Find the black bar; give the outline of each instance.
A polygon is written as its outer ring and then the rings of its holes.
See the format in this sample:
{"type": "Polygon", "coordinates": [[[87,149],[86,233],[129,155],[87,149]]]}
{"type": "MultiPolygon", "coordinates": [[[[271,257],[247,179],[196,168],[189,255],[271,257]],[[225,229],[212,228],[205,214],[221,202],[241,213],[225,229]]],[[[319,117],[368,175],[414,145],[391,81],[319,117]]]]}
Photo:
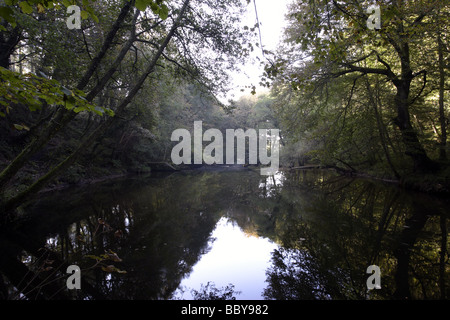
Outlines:
{"type": "Polygon", "coordinates": [[[59,319],[69,317],[73,319],[90,319],[94,316],[101,315],[103,319],[113,316],[114,319],[125,320],[137,317],[144,319],[235,319],[241,318],[248,319],[317,319],[322,316],[337,318],[342,316],[346,319],[350,317],[361,319],[368,317],[377,317],[382,320],[386,317],[403,319],[409,316],[415,316],[420,312],[428,312],[432,310],[433,314],[446,311],[449,305],[448,301],[271,301],[259,300],[255,301],[245,300],[221,301],[180,300],[162,301],[100,301],[0,301],[0,307],[3,313],[10,311],[22,316],[42,314],[48,319],[47,315],[58,315],[59,319]]]}

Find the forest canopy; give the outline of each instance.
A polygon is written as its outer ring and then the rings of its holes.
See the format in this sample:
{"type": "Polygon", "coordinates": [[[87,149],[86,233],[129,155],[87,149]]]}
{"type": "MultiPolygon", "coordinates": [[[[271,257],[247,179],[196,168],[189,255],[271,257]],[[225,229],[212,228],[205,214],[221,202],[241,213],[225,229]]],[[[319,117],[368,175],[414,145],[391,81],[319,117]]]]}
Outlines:
{"type": "Polygon", "coordinates": [[[286,127],[286,134],[292,140],[309,146],[309,151],[323,163],[340,166],[350,171],[371,170],[399,178],[412,172],[436,172],[446,166],[447,157],[448,97],[448,47],[449,7],[445,1],[376,1],[380,14],[380,29],[370,28],[366,24],[370,16],[367,10],[372,3],[365,1],[294,1],[290,7],[283,45],[275,61],[266,66],[266,75],[273,80],[273,91],[277,99],[275,110],[286,127]]]}
{"type": "Polygon", "coordinates": [[[70,175],[71,179],[145,169],[148,162],[157,157],[166,143],[158,139],[160,134],[176,124],[179,114],[167,106],[185,110],[190,107],[186,100],[191,97],[197,100],[193,108],[200,108],[205,105],[226,107],[214,96],[227,90],[229,74],[245,60],[248,53],[247,47],[254,36],[254,30],[244,29],[239,22],[248,3],[235,0],[225,1],[204,0],[196,1],[66,1],[5,1],[0,7],[2,21],[0,33],[1,60],[0,101],[2,146],[0,184],[3,205],[8,209],[15,207],[58,177],[70,175]],[[81,6],[81,29],[69,29],[66,24],[67,14],[65,9],[72,5],[81,6]],[[170,122],[162,110],[173,116],[170,122]]]}

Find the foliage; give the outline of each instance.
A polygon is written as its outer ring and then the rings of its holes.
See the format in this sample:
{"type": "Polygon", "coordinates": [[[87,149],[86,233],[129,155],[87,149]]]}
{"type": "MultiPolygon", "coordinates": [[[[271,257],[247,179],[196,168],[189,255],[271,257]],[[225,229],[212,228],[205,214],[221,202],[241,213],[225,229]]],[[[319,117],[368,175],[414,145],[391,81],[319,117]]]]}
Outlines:
{"type": "Polygon", "coordinates": [[[0,116],[5,117],[5,114],[9,114],[14,104],[22,104],[28,107],[30,111],[35,111],[41,109],[43,103],[50,106],[61,106],[76,113],[84,111],[94,112],[99,115],[106,114],[110,116],[114,115],[113,111],[106,107],[99,107],[92,104],[85,99],[85,93],[77,89],[70,90],[62,85],[56,80],[40,77],[30,73],[24,74],[20,74],[0,67],[0,103],[4,111],[0,111],[0,116]]]}
{"type": "MultiPolygon", "coordinates": [[[[224,215],[248,235],[270,239],[280,247],[272,252],[272,259],[266,270],[266,299],[390,299],[404,295],[394,295],[398,288],[410,299],[445,299],[449,293],[449,267],[446,219],[449,213],[447,199],[406,192],[398,188],[366,179],[349,179],[324,170],[286,171],[276,184],[252,171],[219,172],[213,170],[186,172],[178,174],[132,177],[91,185],[87,185],[42,195],[39,202],[24,208],[27,218],[13,230],[10,237],[21,240],[17,246],[2,242],[3,261],[23,256],[26,261],[40,257],[33,249],[47,244],[48,249],[61,255],[64,260],[78,265],[85,271],[101,259],[105,266],[112,265],[128,273],[104,272],[99,265],[81,274],[93,287],[83,286],[80,294],[89,295],[97,291],[102,299],[171,299],[176,290],[202,256],[211,250],[211,232],[224,215]],[[365,269],[372,264],[378,265],[382,271],[382,290],[367,290],[365,269]],[[20,255],[21,246],[28,251],[20,255]]],[[[200,299],[238,298],[234,285],[220,286],[210,281],[193,292],[200,299]]],[[[56,260],[52,266],[56,267],[61,263],[56,260]]],[[[49,292],[45,286],[41,292],[49,292]]]]}
{"type": "Polygon", "coordinates": [[[7,189],[14,184],[29,185],[25,189],[2,192],[11,207],[15,207],[52,179],[65,175],[62,181],[80,181],[81,175],[114,174],[132,171],[142,172],[150,170],[149,161],[161,159],[167,160],[170,149],[170,133],[180,122],[172,121],[178,116],[168,108],[174,105],[170,100],[171,90],[180,83],[199,92],[191,106],[200,111],[206,104],[213,108],[214,125],[218,125],[223,112],[215,94],[226,89],[229,70],[236,70],[237,63],[246,59],[246,53],[241,50],[250,40],[254,31],[242,30],[238,23],[245,6],[240,1],[230,0],[225,3],[217,1],[143,1],[131,2],[118,0],[113,2],[107,1],[83,2],[81,7],[89,6],[96,12],[102,12],[98,19],[90,19],[84,12],[81,30],[70,30],[64,26],[65,13],[56,8],[30,13],[26,4],[7,2],[14,10],[14,25],[4,23],[0,39],[0,45],[8,49],[1,56],[1,63],[11,70],[2,71],[2,114],[5,118],[0,129],[7,137],[6,154],[16,153],[14,157],[2,157],[2,171],[0,175],[0,189],[7,189]],[[20,170],[35,171],[29,160],[36,156],[41,169],[34,173],[31,185],[29,179],[21,183],[20,170]],[[31,128],[29,133],[15,134],[10,130],[14,128],[31,128]],[[68,169],[77,161],[81,164],[82,170],[68,169]],[[116,115],[105,119],[102,114],[116,115]],[[16,114],[9,113],[13,107],[16,114]]]}
{"type": "Polygon", "coordinates": [[[198,291],[194,289],[191,290],[192,295],[194,300],[236,300],[235,295],[241,293],[238,291],[234,291],[234,285],[230,284],[223,288],[217,289],[214,283],[209,282],[205,285],[201,284],[201,288],[198,291]]]}
{"type": "Polygon", "coordinates": [[[95,268],[99,266],[103,271],[110,273],[116,272],[120,274],[128,273],[126,271],[118,269],[118,268],[113,265],[104,263],[109,260],[116,262],[122,262],[122,259],[118,257],[117,253],[116,253],[111,250],[108,251],[103,254],[99,255],[87,255],[84,257],[92,259],[96,261],[96,263],[88,269],[92,269],[95,268]]]}
{"type": "MultiPolygon", "coordinates": [[[[436,38],[439,34],[444,40],[440,47],[448,48],[448,31],[441,23],[448,20],[448,8],[441,2],[430,1],[396,2],[379,1],[382,25],[381,30],[372,30],[366,27],[368,16],[363,2],[348,3],[321,1],[295,1],[289,9],[285,40],[279,51],[275,62],[266,66],[266,76],[273,80],[273,92],[276,99],[274,106],[275,112],[285,133],[286,141],[301,142],[309,146],[304,153],[322,164],[341,167],[351,171],[360,171],[399,177],[413,171],[434,171],[438,167],[434,162],[439,146],[445,145],[445,128],[448,124],[448,109],[441,107],[440,116],[433,100],[437,94],[436,80],[440,75],[436,67],[438,48],[436,38]],[[429,48],[425,54],[423,47],[429,48]]],[[[441,52],[448,59],[448,53],[441,52]]]]}
{"type": "MultiPolygon", "coordinates": [[[[97,0],[64,0],[60,1],[50,0],[4,0],[6,6],[0,6],[0,17],[4,19],[13,26],[17,26],[16,14],[14,8],[18,6],[24,14],[31,14],[35,12],[42,14],[46,13],[46,11],[54,9],[58,10],[64,7],[66,8],[72,5],[79,5],[84,9],[79,12],[82,19],[92,18],[95,22],[99,23],[98,13],[96,13],[94,4],[97,0]]],[[[167,19],[169,13],[169,9],[165,3],[167,0],[126,0],[129,1],[133,1],[137,9],[144,12],[148,7],[163,20],[167,19]]],[[[5,30],[5,26],[1,26],[1,30],[5,30]]]]}

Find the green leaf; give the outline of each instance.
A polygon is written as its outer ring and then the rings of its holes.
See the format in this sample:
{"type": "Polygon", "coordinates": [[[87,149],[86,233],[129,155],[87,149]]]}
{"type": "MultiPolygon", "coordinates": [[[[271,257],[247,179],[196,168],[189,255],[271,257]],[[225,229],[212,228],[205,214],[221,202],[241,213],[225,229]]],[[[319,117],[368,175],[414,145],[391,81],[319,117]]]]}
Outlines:
{"type": "Polygon", "coordinates": [[[39,13],[45,13],[45,9],[43,5],[40,3],[37,4],[38,12],[39,13]]]}
{"type": "Polygon", "coordinates": [[[70,1],[68,0],[62,0],[63,5],[67,8],[68,7],[71,5],[70,1]]]}
{"type": "Polygon", "coordinates": [[[0,17],[4,18],[7,22],[11,23],[11,24],[15,22],[14,13],[12,9],[8,7],[0,7],[0,17]]]}
{"type": "Polygon", "coordinates": [[[148,1],[146,0],[136,0],[135,5],[137,9],[141,11],[145,11],[148,5],[148,1]]]}
{"type": "Polygon", "coordinates": [[[99,19],[98,18],[95,14],[91,14],[91,16],[96,23],[99,23],[99,19]]]}
{"type": "Polygon", "coordinates": [[[162,4],[159,11],[159,17],[164,20],[167,19],[169,13],[169,9],[168,8],[166,5],[162,4]]]}
{"type": "Polygon", "coordinates": [[[93,20],[97,23],[99,23],[99,20],[94,11],[92,7],[88,7],[84,8],[87,9],[84,11],[87,11],[93,20]]]}
{"type": "Polygon", "coordinates": [[[98,107],[94,107],[96,108],[92,109],[93,112],[101,116],[102,114],[103,116],[103,112],[98,107]]]}
{"type": "Polygon", "coordinates": [[[78,113],[82,111],[86,110],[86,108],[79,106],[81,107],[76,107],[73,111],[76,113],[78,113]]]}
{"type": "Polygon", "coordinates": [[[150,2],[150,7],[152,11],[156,14],[158,14],[160,9],[160,8],[156,3],[152,2],[150,2]]]}
{"type": "Polygon", "coordinates": [[[110,251],[106,253],[107,256],[109,260],[111,260],[115,262],[122,262],[122,259],[114,252],[110,250],[110,251]]]}
{"type": "Polygon", "coordinates": [[[115,272],[125,274],[123,273],[128,273],[125,271],[121,270],[117,268],[113,265],[108,265],[106,266],[102,266],[101,269],[106,272],[110,273],[115,272]]]}
{"type": "Polygon", "coordinates": [[[88,19],[89,15],[90,14],[86,11],[82,10],[80,13],[81,18],[84,20],[88,19]]]}
{"type": "Polygon", "coordinates": [[[109,108],[105,108],[105,110],[108,116],[109,116],[113,117],[115,114],[113,110],[109,108]]]}
{"type": "Polygon", "coordinates": [[[33,8],[29,5],[27,1],[23,1],[19,3],[19,7],[20,7],[23,13],[28,14],[32,13],[33,12],[33,8]]]}

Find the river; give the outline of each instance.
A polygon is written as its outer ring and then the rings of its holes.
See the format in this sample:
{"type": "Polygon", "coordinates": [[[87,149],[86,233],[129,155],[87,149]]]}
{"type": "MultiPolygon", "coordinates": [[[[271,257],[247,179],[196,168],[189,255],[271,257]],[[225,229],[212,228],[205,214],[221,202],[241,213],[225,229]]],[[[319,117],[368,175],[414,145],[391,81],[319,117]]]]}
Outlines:
{"type": "Polygon", "coordinates": [[[20,209],[22,216],[18,222],[2,228],[0,243],[2,282],[2,297],[9,299],[295,299],[441,299],[450,296],[448,223],[450,200],[402,190],[396,186],[365,179],[343,177],[326,170],[281,171],[274,176],[261,176],[257,170],[241,170],[198,170],[131,177],[41,194],[38,199],[20,209]],[[67,290],[67,265],[77,265],[81,270],[81,290],[67,290]],[[367,268],[372,265],[379,266],[380,289],[369,289],[367,268]]]}

